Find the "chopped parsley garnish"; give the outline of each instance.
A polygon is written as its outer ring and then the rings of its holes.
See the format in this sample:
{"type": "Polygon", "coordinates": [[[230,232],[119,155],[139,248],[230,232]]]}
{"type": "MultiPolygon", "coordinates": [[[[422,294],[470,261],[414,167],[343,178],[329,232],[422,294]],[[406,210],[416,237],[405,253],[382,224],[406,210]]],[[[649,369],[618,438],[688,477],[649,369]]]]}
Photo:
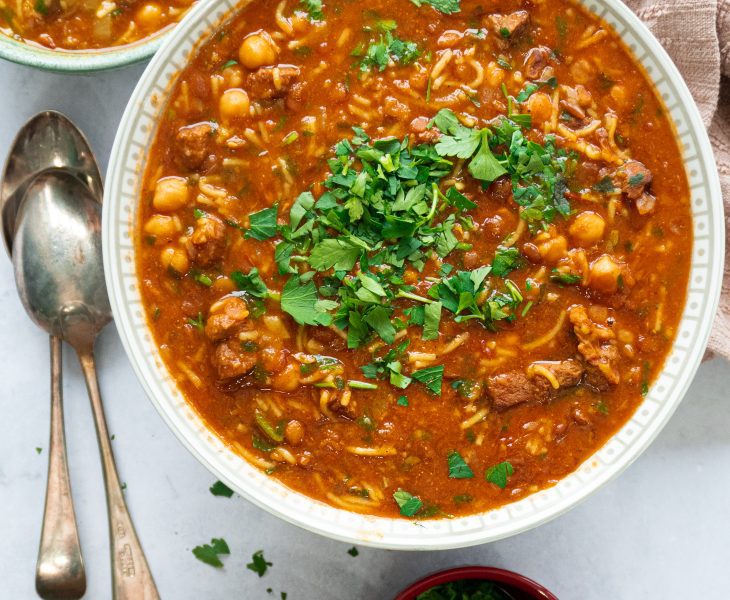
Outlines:
{"type": "Polygon", "coordinates": [[[270,238],[276,235],[277,229],[277,216],[278,208],[276,205],[249,215],[250,228],[245,232],[245,237],[262,241],[270,238]]]}
{"type": "Polygon", "coordinates": [[[196,282],[205,287],[212,287],[213,282],[212,278],[206,274],[193,269],[190,273],[192,277],[196,282]]]}
{"type": "Polygon", "coordinates": [[[651,364],[647,361],[643,361],[641,371],[642,375],[641,384],[641,392],[642,396],[646,396],[649,391],[649,379],[651,372],[651,364]]]}
{"type": "Polygon", "coordinates": [[[422,383],[434,394],[441,395],[441,391],[444,369],[444,365],[439,365],[437,366],[427,367],[411,373],[411,378],[422,383]]]}
{"type": "Polygon", "coordinates": [[[197,318],[193,319],[194,318],[188,318],[187,322],[191,325],[197,329],[202,332],[205,327],[205,322],[203,317],[202,312],[199,312],[197,318]]]}
{"type": "Polygon", "coordinates": [[[310,280],[303,285],[299,277],[293,276],[286,282],[281,295],[281,309],[293,317],[297,323],[309,325],[331,325],[333,316],[326,311],[336,307],[336,303],[329,300],[319,300],[314,282],[310,280]]]}
{"type": "Polygon", "coordinates": [[[420,498],[414,496],[408,492],[399,488],[393,495],[393,497],[400,509],[401,516],[412,517],[422,509],[423,503],[420,498]]]}
{"type": "Polygon", "coordinates": [[[223,564],[219,557],[222,555],[229,555],[230,551],[228,546],[224,539],[220,538],[213,538],[210,544],[206,544],[193,548],[192,553],[197,559],[211,566],[218,568],[222,568],[223,564]]]}
{"type": "Polygon", "coordinates": [[[220,496],[228,498],[232,497],[234,492],[227,485],[220,481],[216,481],[209,489],[212,495],[216,496],[220,496]]]}
{"type": "Polygon", "coordinates": [[[449,478],[456,479],[464,479],[473,478],[474,474],[472,470],[460,454],[456,451],[452,451],[448,456],[449,478]]]}
{"type": "Polygon", "coordinates": [[[306,12],[310,21],[319,21],[323,20],[323,14],[322,10],[323,6],[321,0],[300,0],[299,4],[300,8],[306,12]]]}
{"type": "Polygon", "coordinates": [[[512,271],[519,268],[524,263],[520,254],[517,248],[499,246],[495,254],[495,257],[492,263],[491,274],[495,276],[504,278],[512,271]]]}
{"type": "Polygon", "coordinates": [[[410,1],[418,7],[425,5],[429,5],[440,12],[448,15],[456,13],[460,11],[460,0],[412,0],[410,1]]]}
{"type": "Polygon", "coordinates": [[[447,109],[441,109],[431,122],[444,134],[434,148],[441,155],[469,159],[469,171],[473,176],[487,184],[506,174],[511,176],[514,201],[523,208],[520,214],[532,227],[543,221],[550,224],[558,213],[567,217],[570,213],[570,205],[564,194],[567,190],[565,173],[575,160],[556,147],[554,135],[547,135],[543,145],[526,139],[521,130],[521,125],[503,116],[496,125],[482,129],[468,128],[461,124],[455,114],[447,109]]]}
{"type": "Polygon", "coordinates": [[[359,45],[352,53],[353,56],[362,56],[360,63],[360,70],[364,72],[372,70],[384,71],[392,62],[401,66],[406,66],[416,61],[421,54],[415,42],[401,40],[389,30],[379,37],[379,41],[370,43],[366,49],[359,45]]]}
{"type": "Polygon", "coordinates": [[[272,563],[266,561],[263,554],[263,550],[259,550],[254,552],[252,556],[252,561],[246,565],[248,569],[258,574],[259,577],[263,577],[269,567],[272,566],[272,563]]]}
{"type": "Polygon", "coordinates": [[[550,280],[556,283],[570,285],[578,283],[582,280],[581,276],[573,274],[566,272],[558,271],[557,269],[553,269],[550,276],[550,280]]]}
{"type": "Polygon", "coordinates": [[[645,177],[643,173],[637,173],[629,178],[629,186],[638,186],[644,181],[645,177]]]}
{"type": "Polygon", "coordinates": [[[610,177],[607,176],[603,178],[592,187],[593,191],[605,194],[613,194],[618,191],[615,187],[613,181],[610,177]]]}
{"type": "Polygon", "coordinates": [[[404,406],[405,407],[409,406],[409,401],[407,397],[405,396],[401,396],[397,399],[396,403],[400,406],[404,406]]]}
{"type": "Polygon", "coordinates": [[[415,600],[511,600],[513,596],[507,593],[496,583],[489,581],[473,579],[460,579],[452,582],[440,584],[427,590],[416,597],[415,600]]]}
{"type": "Polygon", "coordinates": [[[230,274],[230,278],[236,285],[239,290],[257,298],[264,298],[268,296],[269,291],[266,285],[260,276],[256,267],[252,268],[248,274],[244,274],[240,271],[235,271],[230,274]]]}
{"type": "Polygon", "coordinates": [[[489,468],[487,470],[485,474],[485,479],[503,489],[507,488],[508,478],[514,473],[514,469],[510,463],[505,461],[489,468]]]}
{"type": "Polygon", "coordinates": [[[348,550],[347,551],[348,554],[353,557],[357,557],[359,554],[359,552],[357,548],[353,546],[348,550]]]}
{"type": "Polygon", "coordinates": [[[36,447],[35,449],[36,453],[40,455],[42,452],[42,448],[40,447],[36,447]]]}

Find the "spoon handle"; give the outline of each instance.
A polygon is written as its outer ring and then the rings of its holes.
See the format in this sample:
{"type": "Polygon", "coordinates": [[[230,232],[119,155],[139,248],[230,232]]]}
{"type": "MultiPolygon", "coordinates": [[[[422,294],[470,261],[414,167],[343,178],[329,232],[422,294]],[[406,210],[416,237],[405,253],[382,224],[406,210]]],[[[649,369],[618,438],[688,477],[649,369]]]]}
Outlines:
{"type": "Polygon", "coordinates": [[[48,600],[82,598],[86,589],[86,578],[70,487],[65,440],[62,395],[62,347],[60,337],[50,336],[51,362],[51,407],[48,476],[43,523],[36,572],[36,589],[40,597],[48,600]]]}
{"type": "Polygon", "coordinates": [[[159,600],[157,589],[125,503],[113,455],[99,389],[93,353],[79,351],[79,358],[86,381],[96,427],[98,442],[101,453],[108,509],[112,566],[113,600],[159,600]]]}

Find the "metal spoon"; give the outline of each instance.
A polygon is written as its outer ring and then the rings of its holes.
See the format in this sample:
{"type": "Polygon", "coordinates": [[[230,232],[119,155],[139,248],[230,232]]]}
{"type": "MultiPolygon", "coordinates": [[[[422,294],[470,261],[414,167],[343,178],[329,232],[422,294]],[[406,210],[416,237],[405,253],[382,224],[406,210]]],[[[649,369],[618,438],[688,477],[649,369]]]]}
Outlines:
{"type": "MultiPolygon", "coordinates": [[[[70,487],[64,430],[62,387],[62,346],[60,338],[51,335],[51,402],[48,473],[43,523],[36,570],[36,590],[41,597],[50,600],[60,599],[73,600],[83,597],[86,589],[86,577],[70,487]]],[[[40,173],[58,169],[67,169],[87,185],[101,199],[101,176],[91,149],[83,135],[66,117],[57,112],[47,111],[34,116],[20,129],[11,147],[0,184],[0,210],[4,243],[11,255],[18,207],[30,182],[40,173]]]]}
{"type": "Polygon", "coordinates": [[[0,211],[2,215],[2,229],[4,242],[8,253],[12,253],[12,239],[17,209],[24,195],[26,188],[39,173],[47,170],[62,169],[73,174],[87,185],[95,197],[102,198],[103,192],[101,176],[94,156],[86,139],[67,117],[55,111],[45,111],[34,116],[20,129],[11,147],[0,184],[0,211]]]}
{"type": "Polygon", "coordinates": [[[113,599],[118,600],[158,600],[159,596],[125,503],[114,461],[95,370],[93,347],[97,334],[112,318],[104,280],[101,249],[100,206],[87,186],[74,176],[62,171],[42,173],[28,185],[24,198],[19,207],[16,222],[13,257],[17,286],[22,300],[33,320],[52,335],[60,337],[74,347],[80,360],[91,402],[102,460],[109,516],[113,582],[113,599]]]}

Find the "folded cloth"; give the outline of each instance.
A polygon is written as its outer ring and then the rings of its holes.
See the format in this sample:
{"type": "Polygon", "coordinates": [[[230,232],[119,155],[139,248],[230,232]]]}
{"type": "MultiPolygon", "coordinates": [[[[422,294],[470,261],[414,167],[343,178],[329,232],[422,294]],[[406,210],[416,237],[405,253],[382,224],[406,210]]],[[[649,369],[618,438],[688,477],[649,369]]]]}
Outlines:
{"type": "MultiPolygon", "coordinates": [[[[682,74],[697,104],[709,134],[720,176],[726,216],[726,231],[730,240],[730,0],[625,0],[626,4],[646,23],[672,58],[682,74]]],[[[719,310],[716,316],[709,344],[709,351],[730,360],[730,252],[726,249],[725,271],[719,310]]]]}

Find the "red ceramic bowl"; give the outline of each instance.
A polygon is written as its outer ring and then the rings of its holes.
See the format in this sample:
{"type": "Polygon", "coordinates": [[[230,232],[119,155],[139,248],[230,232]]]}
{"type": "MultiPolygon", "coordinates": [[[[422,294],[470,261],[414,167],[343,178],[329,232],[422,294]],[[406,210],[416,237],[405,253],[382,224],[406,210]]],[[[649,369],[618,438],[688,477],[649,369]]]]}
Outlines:
{"type": "Polygon", "coordinates": [[[398,594],[394,600],[414,600],[420,594],[438,585],[463,579],[492,581],[500,584],[518,600],[558,600],[556,596],[539,584],[517,573],[493,567],[473,566],[466,566],[451,569],[432,574],[416,582],[398,594]]]}

